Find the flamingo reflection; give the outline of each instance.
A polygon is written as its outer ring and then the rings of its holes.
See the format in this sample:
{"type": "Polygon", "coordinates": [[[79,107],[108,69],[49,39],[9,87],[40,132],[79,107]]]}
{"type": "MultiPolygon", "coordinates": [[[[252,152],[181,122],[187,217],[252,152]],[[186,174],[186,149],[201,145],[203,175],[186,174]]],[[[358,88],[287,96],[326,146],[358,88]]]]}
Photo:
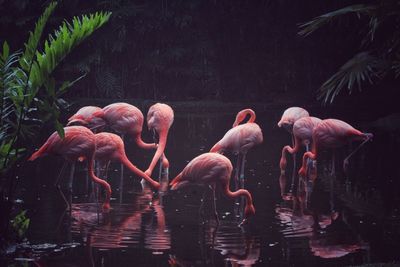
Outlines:
{"type": "Polygon", "coordinates": [[[170,249],[170,233],[165,221],[165,215],[161,205],[159,197],[153,199],[153,193],[150,187],[144,187],[143,191],[138,195],[135,201],[135,205],[124,205],[116,206],[110,213],[105,216],[100,218],[100,224],[94,208],[86,204],[78,205],[74,208],[72,214],[74,221],[72,228],[74,232],[84,236],[90,255],[93,253],[92,249],[111,249],[118,248],[137,247],[144,239],[144,247],[150,250],[154,253],[161,253],[166,250],[170,249]]]}

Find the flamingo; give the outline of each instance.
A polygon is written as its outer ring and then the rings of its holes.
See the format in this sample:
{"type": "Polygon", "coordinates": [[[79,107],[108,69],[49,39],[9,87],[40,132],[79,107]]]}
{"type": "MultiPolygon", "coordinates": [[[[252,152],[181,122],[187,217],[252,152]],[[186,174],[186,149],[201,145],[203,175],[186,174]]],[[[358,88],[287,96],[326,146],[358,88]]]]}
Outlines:
{"type": "Polygon", "coordinates": [[[106,125],[106,121],[104,119],[104,114],[103,110],[99,107],[95,106],[85,106],[81,108],[74,114],[68,120],[67,126],[71,126],[76,125],[84,126],[90,129],[95,133],[103,130],[106,125]]]}
{"type": "MultiPolygon", "coordinates": [[[[295,138],[293,134],[293,126],[296,121],[304,117],[309,117],[309,115],[308,111],[303,108],[299,107],[291,107],[287,109],[283,112],[283,113],[280,120],[277,125],[284,128],[291,134],[292,142],[292,147],[295,147],[295,138]]],[[[296,152],[292,154],[293,158],[293,166],[292,181],[292,185],[293,183],[295,178],[296,162],[296,152]]]]}
{"type": "MultiPolygon", "coordinates": [[[[345,158],[343,166],[345,170],[348,163],[349,158],[363,145],[368,141],[372,139],[373,134],[369,133],[364,133],[354,128],[346,122],[340,120],[334,119],[325,119],[320,122],[314,129],[312,135],[313,142],[311,151],[307,152],[303,155],[303,159],[302,166],[299,171],[299,176],[305,177],[306,173],[306,163],[308,159],[317,160],[319,151],[324,148],[330,148],[334,149],[343,146],[347,143],[354,141],[363,141],[358,147],[345,158]]],[[[333,153],[332,162],[332,176],[334,173],[334,155],[333,153]]]]}
{"type": "Polygon", "coordinates": [[[131,162],[127,157],[125,151],[124,144],[122,138],[117,135],[112,133],[103,132],[95,134],[96,148],[95,159],[99,161],[101,166],[107,165],[112,160],[116,160],[120,162],[137,175],[141,177],[145,180],[155,189],[159,189],[160,184],[152,179],[134,165],[131,162]]]}
{"type": "Polygon", "coordinates": [[[159,143],[156,151],[150,164],[148,168],[145,172],[147,175],[151,176],[154,168],[158,161],[162,155],[163,166],[166,170],[169,166],[169,163],[167,159],[163,154],[166,146],[168,133],[174,119],[174,113],[172,109],[169,105],[161,103],[156,103],[150,107],[147,116],[147,122],[149,130],[152,130],[158,133],[159,139],[159,143]]]}
{"type": "MultiPolygon", "coordinates": [[[[251,194],[246,189],[240,189],[234,192],[230,191],[229,187],[230,183],[230,179],[233,167],[229,159],[222,155],[217,153],[204,153],[191,160],[187,165],[170,183],[172,191],[191,184],[204,185],[209,185],[213,187],[214,190],[217,185],[221,188],[224,195],[230,198],[236,198],[242,196],[246,197],[245,216],[245,220],[250,216],[255,214],[255,208],[254,208],[251,194]]],[[[215,206],[215,197],[214,199],[214,210],[217,217],[215,206]]]]}
{"type": "MultiPolygon", "coordinates": [[[[240,178],[240,188],[244,188],[244,172],[245,158],[248,151],[253,147],[262,143],[263,141],[263,135],[261,129],[258,124],[255,123],[256,116],[255,112],[251,109],[245,109],[237,113],[235,121],[232,128],[224,135],[224,137],[213,146],[210,151],[214,153],[217,152],[222,154],[227,151],[232,153],[238,156],[237,160],[236,173],[238,173],[238,168],[240,160],[240,155],[242,155],[241,161],[240,178]],[[250,115],[250,119],[246,123],[239,125],[246,117],[248,115],[250,115]]],[[[239,183],[236,174],[236,189],[238,189],[238,185],[239,183]]]]}
{"type": "MultiPolygon", "coordinates": [[[[96,141],[94,133],[86,127],[80,126],[70,126],[64,128],[64,138],[61,138],[57,132],[54,132],[47,140],[28,160],[31,161],[36,160],[37,158],[51,154],[62,155],[67,161],[74,162],[78,160],[88,159],[88,173],[94,182],[100,184],[106,191],[106,198],[102,208],[107,211],[110,207],[111,186],[107,182],[97,177],[94,173],[93,168],[96,146],[96,141]]],[[[56,183],[58,187],[58,180],[56,183]]],[[[64,195],[63,197],[66,202],[64,195]]]]}
{"type": "MultiPolygon", "coordinates": [[[[299,151],[301,145],[306,146],[306,151],[309,151],[309,146],[312,140],[312,132],[315,127],[321,122],[321,119],[314,117],[302,117],[294,122],[292,129],[292,133],[294,137],[294,148],[287,145],[282,149],[282,153],[281,157],[280,162],[281,175],[285,175],[285,171],[287,163],[286,158],[286,152],[288,152],[292,155],[299,151]]],[[[290,192],[294,191],[293,190],[294,182],[294,175],[292,175],[292,184],[291,182],[290,192]]]]}

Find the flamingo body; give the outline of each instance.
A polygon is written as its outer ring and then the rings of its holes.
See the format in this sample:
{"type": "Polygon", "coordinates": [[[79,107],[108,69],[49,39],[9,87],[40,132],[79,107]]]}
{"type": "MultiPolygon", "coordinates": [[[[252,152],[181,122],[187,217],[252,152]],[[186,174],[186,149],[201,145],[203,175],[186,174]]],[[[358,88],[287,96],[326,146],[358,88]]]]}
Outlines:
{"type": "Polygon", "coordinates": [[[283,114],[279,122],[278,123],[278,127],[283,127],[289,130],[290,130],[294,123],[299,119],[304,117],[308,117],[309,115],[308,111],[300,107],[291,107],[287,109],[286,109],[283,114]]]}
{"type": "Polygon", "coordinates": [[[106,123],[104,119],[103,118],[103,111],[100,107],[94,106],[85,106],[80,109],[72,116],[68,119],[68,123],[67,126],[77,125],[89,127],[87,128],[95,130],[99,131],[103,129],[105,127],[106,123]]]}
{"type": "Polygon", "coordinates": [[[263,141],[263,137],[261,129],[258,124],[254,123],[245,123],[232,128],[225,134],[223,138],[214,145],[210,152],[223,152],[227,151],[231,152],[235,154],[244,154],[248,152],[251,148],[262,143],[263,141]]]}
{"type": "MultiPolygon", "coordinates": [[[[145,173],[150,176],[152,174],[153,170],[161,156],[162,156],[165,150],[169,130],[173,123],[174,119],[174,113],[172,109],[169,105],[161,103],[156,103],[150,107],[147,116],[147,122],[149,130],[153,130],[157,132],[159,136],[159,143],[157,149],[149,166],[145,173]]],[[[163,156],[163,164],[165,168],[168,168],[169,166],[168,160],[163,156]]]]}
{"type": "Polygon", "coordinates": [[[104,133],[99,133],[95,135],[96,144],[96,148],[95,159],[103,163],[106,163],[112,160],[121,162],[123,164],[134,173],[144,179],[150,183],[154,189],[158,189],[160,186],[158,182],[156,182],[130,162],[126,155],[123,140],[117,135],[112,133],[102,132],[104,133]]]}
{"type": "Polygon", "coordinates": [[[245,216],[249,216],[255,214],[255,209],[253,205],[251,194],[246,189],[240,189],[232,193],[229,188],[230,180],[233,167],[229,159],[222,155],[217,153],[204,153],[191,160],[179,175],[172,180],[170,184],[173,190],[183,187],[190,184],[203,185],[219,185],[225,195],[231,198],[235,198],[244,195],[246,198],[245,216]]]}
{"type": "Polygon", "coordinates": [[[281,174],[284,174],[285,172],[287,162],[286,159],[286,152],[293,154],[299,151],[301,145],[308,146],[312,141],[312,134],[313,130],[322,120],[318,118],[314,117],[302,117],[296,121],[293,125],[294,146],[292,148],[288,145],[283,148],[280,163],[281,174]]]}
{"type": "Polygon", "coordinates": [[[52,154],[63,156],[66,160],[73,162],[79,159],[88,159],[88,172],[93,181],[103,186],[106,191],[106,200],[102,208],[109,209],[110,205],[111,188],[107,182],[95,176],[93,169],[95,151],[96,149],[96,141],[95,136],[92,131],[85,127],[81,126],[70,126],[64,128],[64,138],[60,137],[57,132],[54,132],[40,148],[37,152],[33,153],[31,157],[27,160],[32,161],[40,157],[52,154]]]}
{"type": "Polygon", "coordinates": [[[338,148],[352,141],[364,141],[368,140],[372,138],[372,134],[368,133],[363,133],[353,127],[347,123],[343,121],[335,119],[327,119],[321,121],[314,129],[312,135],[313,143],[311,152],[306,152],[303,156],[303,163],[298,175],[305,176],[306,170],[306,162],[308,158],[316,160],[320,149],[338,148]]]}

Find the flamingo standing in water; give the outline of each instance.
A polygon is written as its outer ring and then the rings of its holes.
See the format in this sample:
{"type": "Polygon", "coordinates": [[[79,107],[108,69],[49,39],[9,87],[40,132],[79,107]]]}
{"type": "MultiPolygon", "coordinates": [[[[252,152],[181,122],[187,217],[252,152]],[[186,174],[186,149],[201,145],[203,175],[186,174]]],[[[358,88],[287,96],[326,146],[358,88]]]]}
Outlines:
{"type": "MultiPolygon", "coordinates": [[[[309,115],[308,111],[303,108],[299,107],[290,107],[284,111],[280,120],[277,125],[284,128],[291,134],[292,142],[292,146],[295,147],[295,138],[293,134],[293,126],[296,121],[304,117],[309,117],[309,115]]],[[[292,180],[293,182],[295,178],[296,162],[296,152],[292,154],[293,156],[293,169],[292,180]]]]}
{"type": "MultiPolygon", "coordinates": [[[[57,132],[54,132],[40,148],[27,160],[32,161],[40,157],[52,154],[60,155],[70,162],[74,162],[79,159],[79,160],[88,159],[88,172],[93,181],[101,185],[106,191],[106,198],[102,209],[108,210],[110,206],[111,187],[107,182],[97,177],[94,173],[93,169],[96,146],[96,138],[92,131],[85,127],[79,126],[70,126],[64,128],[64,138],[60,137],[57,132]]],[[[56,182],[57,187],[59,188],[59,178],[56,182]]],[[[68,203],[63,195],[62,195],[68,206],[70,208],[68,203]]]]}
{"type": "Polygon", "coordinates": [[[155,181],[135,166],[131,162],[127,157],[125,151],[123,140],[118,135],[111,133],[104,132],[102,133],[95,134],[96,145],[96,149],[95,158],[99,162],[101,166],[107,166],[111,160],[115,160],[120,162],[126,166],[130,170],[137,175],[141,177],[149,183],[156,191],[160,187],[159,183],[155,181]]]}
{"type": "MultiPolygon", "coordinates": [[[[81,120],[71,120],[71,122],[76,123],[82,125],[89,119],[92,121],[96,119],[101,119],[105,121],[109,127],[121,135],[123,141],[126,134],[131,136],[135,141],[138,146],[144,149],[156,149],[158,145],[154,144],[150,144],[146,143],[142,140],[141,135],[143,127],[144,117],[141,111],[136,107],[127,103],[120,102],[111,104],[105,107],[101,110],[86,109],[86,113],[84,117],[79,117],[79,112],[71,117],[77,116],[81,120]],[[93,110],[93,113],[88,113],[93,110]]],[[[120,187],[120,199],[122,202],[123,182],[123,172],[124,174],[123,164],[121,164],[120,187]]],[[[84,107],[83,109],[88,107],[84,107]]]]}
{"type": "Polygon", "coordinates": [[[209,185],[213,187],[214,197],[214,211],[218,222],[218,217],[215,204],[215,187],[218,185],[221,189],[224,195],[230,198],[236,198],[242,196],[246,197],[245,215],[246,219],[250,216],[255,214],[255,208],[254,208],[251,194],[246,189],[240,189],[234,192],[230,191],[229,184],[230,186],[230,180],[233,167],[229,159],[222,155],[217,153],[204,153],[191,160],[183,170],[170,183],[172,191],[190,184],[205,185],[209,185]]]}
{"type": "MultiPolygon", "coordinates": [[[[321,119],[314,117],[307,117],[303,117],[295,121],[292,128],[292,133],[294,137],[294,145],[295,146],[291,147],[287,145],[282,149],[282,153],[281,157],[280,162],[281,175],[285,175],[286,167],[287,163],[286,158],[286,152],[288,152],[292,155],[299,151],[301,145],[304,145],[306,147],[306,151],[309,151],[309,146],[312,141],[312,132],[315,127],[321,122],[321,119]]],[[[292,175],[292,181],[290,189],[290,193],[293,191],[294,183],[294,175],[292,175]]]]}
{"type": "Polygon", "coordinates": [[[168,169],[169,165],[167,158],[163,155],[166,146],[168,133],[174,119],[174,113],[172,109],[169,105],[161,103],[156,103],[150,107],[147,116],[147,122],[149,130],[152,130],[158,133],[159,139],[158,147],[148,168],[145,172],[147,175],[151,176],[153,170],[156,165],[158,160],[162,157],[162,164],[165,169],[168,169]]]}
{"type": "MultiPolygon", "coordinates": [[[[346,122],[340,120],[334,119],[327,119],[321,121],[314,129],[312,135],[313,138],[312,149],[311,151],[307,152],[303,155],[303,159],[302,166],[299,171],[299,176],[305,177],[307,170],[307,159],[317,160],[319,153],[321,149],[334,149],[343,146],[348,143],[352,141],[364,141],[344,159],[343,167],[346,169],[348,162],[349,158],[363,145],[374,136],[370,133],[364,133],[354,128],[346,122]]],[[[332,161],[332,165],[331,176],[333,176],[335,172],[335,155],[333,152],[332,161]]]]}
{"type": "Polygon", "coordinates": [[[237,156],[236,175],[235,173],[236,190],[240,182],[240,188],[244,188],[244,172],[245,158],[248,151],[253,147],[262,143],[263,141],[263,135],[261,129],[258,124],[255,123],[256,116],[255,112],[251,109],[245,109],[237,113],[235,121],[232,128],[225,134],[223,138],[219,141],[211,148],[210,152],[216,152],[220,153],[229,152],[233,153],[237,156]],[[248,115],[250,115],[250,119],[246,123],[239,125],[246,117],[248,115]],[[239,165],[241,165],[240,174],[240,179],[238,179],[238,172],[239,165]],[[240,160],[240,155],[242,156],[240,160]]]}

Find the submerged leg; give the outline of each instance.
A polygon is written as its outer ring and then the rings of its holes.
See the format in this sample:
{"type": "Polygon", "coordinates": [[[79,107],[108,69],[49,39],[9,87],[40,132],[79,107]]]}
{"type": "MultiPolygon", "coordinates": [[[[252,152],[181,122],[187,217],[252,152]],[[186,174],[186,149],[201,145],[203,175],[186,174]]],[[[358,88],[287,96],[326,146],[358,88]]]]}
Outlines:
{"type": "MultiPolygon", "coordinates": [[[[297,169],[296,162],[296,158],[297,154],[295,153],[292,154],[293,160],[293,167],[292,178],[291,185],[289,191],[289,193],[293,193],[294,186],[296,173],[296,167],[297,169]]],[[[293,133],[291,134],[292,138],[292,146],[294,149],[295,145],[295,139],[293,133]]]]}
{"type": "MultiPolygon", "coordinates": [[[[246,158],[246,154],[245,152],[242,156],[241,162],[240,179],[240,189],[244,189],[245,180],[244,175],[245,164],[246,158]]],[[[245,198],[244,196],[243,196],[241,197],[240,198],[240,218],[243,219],[244,217],[245,198]]]]}
{"type": "Polygon", "coordinates": [[[69,203],[66,198],[64,194],[61,189],[60,183],[63,176],[64,171],[66,167],[69,164],[65,160],[62,166],[58,176],[57,177],[56,182],[54,184],[58,190],[62,197],[67,207],[66,210],[69,210],[70,208],[69,203]]]}
{"type": "MultiPolygon", "coordinates": [[[[123,184],[124,178],[124,166],[121,162],[120,182],[119,187],[119,200],[120,204],[122,203],[123,199],[123,188],[124,182],[123,184]]],[[[122,140],[124,143],[124,135],[121,135],[122,140]]]]}
{"type": "Polygon", "coordinates": [[[213,207],[214,215],[218,225],[219,225],[219,221],[218,214],[216,206],[216,198],[215,194],[216,190],[216,186],[215,184],[211,186],[213,187],[211,188],[213,193],[212,198],[213,196],[213,207]]]}
{"type": "Polygon", "coordinates": [[[71,165],[69,180],[68,184],[69,202],[69,211],[71,211],[72,203],[73,187],[73,180],[75,172],[75,163],[74,161],[71,165]]]}
{"type": "Polygon", "coordinates": [[[331,176],[334,176],[335,174],[335,156],[336,152],[337,151],[333,150],[332,155],[331,170],[331,176]]]}

